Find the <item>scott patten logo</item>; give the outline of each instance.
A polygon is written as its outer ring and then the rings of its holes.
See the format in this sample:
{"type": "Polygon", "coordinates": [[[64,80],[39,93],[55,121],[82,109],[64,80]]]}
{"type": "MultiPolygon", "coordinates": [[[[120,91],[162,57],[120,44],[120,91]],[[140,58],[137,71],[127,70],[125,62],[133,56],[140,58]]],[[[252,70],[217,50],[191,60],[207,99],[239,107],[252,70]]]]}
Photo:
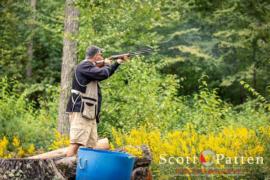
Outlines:
{"type": "Polygon", "coordinates": [[[201,152],[199,159],[202,165],[203,164],[205,166],[211,166],[214,162],[216,155],[213,151],[209,150],[204,150],[206,151],[201,152]]]}
{"type": "Polygon", "coordinates": [[[210,167],[210,166],[223,164],[224,165],[233,165],[256,164],[264,164],[264,160],[263,157],[259,156],[251,157],[253,156],[235,156],[231,157],[227,156],[224,154],[220,154],[216,153],[213,151],[208,149],[203,151],[198,155],[188,156],[170,156],[166,154],[161,154],[159,164],[175,164],[182,165],[197,164],[201,164],[206,167],[210,167]]]}

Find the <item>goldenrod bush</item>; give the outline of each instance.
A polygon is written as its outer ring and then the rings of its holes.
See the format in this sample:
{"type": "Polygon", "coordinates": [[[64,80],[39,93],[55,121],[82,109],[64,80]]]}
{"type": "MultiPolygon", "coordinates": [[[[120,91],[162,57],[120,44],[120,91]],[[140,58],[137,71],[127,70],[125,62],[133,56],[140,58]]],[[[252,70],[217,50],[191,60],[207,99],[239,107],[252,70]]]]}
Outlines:
{"type": "MultiPolygon", "coordinates": [[[[264,157],[264,163],[269,160],[269,156],[270,126],[264,127],[260,127],[257,131],[243,127],[228,127],[224,128],[219,132],[210,132],[205,134],[201,134],[195,131],[193,125],[189,124],[182,130],[175,130],[167,133],[163,133],[158,129],[150,130],[144,127],[133,129],[128,133],[122,133],[114,129],[112,130],[113,138],[113,147],[138,146],[144,144],[148,145],[151,150],[153,158],[154,167],[157,167],[161,162],[161,158],[178,157],[199,157],[202,152],[209,149],[218,154],[222,154],[226,157],[243,157],[243,161],[246,162],[248,157],[264,157]]],[[[184,167],[189,168],[195,166],[202,167],[202,164],[178,164],[179,167],[184,167]]],[[[137,155],[142,153],[135,149],[128,149],[131,154],[137,155]]],[[[226,167],[226,164],[217,164],[216,168],[222,168],[226,167]]],[[[267,163],[262,165],[266,167],[267,163]]],[[[244,167],[246,165],[240,164],[244,167]]],[[[166,172],[163,171],[161,174],[166,172]]]]}
{"type": "Polygon", "coordinates": [[[70,143],[68,135],[62,134],[64,135],[60,134],[57,130],[55,130],[54,139],[52,143],[49,147],[49,150],[53,150],[65,147],[67,147],[69,144],[70,143]]]}
{"type": "MultiPolygon", "coordinates": [[[[33,155],[40,153],[42,153],[46,151],[46,149],[36,149],[35,145],[22,142],[17,136],[14,136],[10,142],[7,137],[3,136],[5,137],[0,138],[0,158],[21,158],[33,155]]],[[[62,135],[56,130],[52,131],[53,135],[53,140],[51,144],[49,145],[48,150],[53,150],[61,148],[66,147],[69,145],[69,139],[67,135],[62,135]]]]}
{"type": "Polygon", "coordinates": [[[4,135],[4,137],[0,139],[0,158],[19,158],[27,156],[32,155],[35,153],[35,148],[34,144],[31,144],[27,146],[23,145],[19,138],[15,136],[13,137],[12,141],[9,141],[4,135]]]}

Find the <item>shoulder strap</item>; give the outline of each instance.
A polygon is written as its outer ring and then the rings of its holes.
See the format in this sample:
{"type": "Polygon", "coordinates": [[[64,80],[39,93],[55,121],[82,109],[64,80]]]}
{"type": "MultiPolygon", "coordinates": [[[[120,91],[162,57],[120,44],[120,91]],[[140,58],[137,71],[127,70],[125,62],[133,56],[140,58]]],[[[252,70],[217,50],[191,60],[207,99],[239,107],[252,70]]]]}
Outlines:
{"type": "Polygon", "coordinates": [[[80,85],[78,86],[85,87],[88,85],[84,85],[80,83],[77,77],[77,69],[78,65],[79,65],[84,62],[88,60],[85,59],[82,61],[77,65],[76,66],[75,71],[74,71],[76,82],[80,85]]]}

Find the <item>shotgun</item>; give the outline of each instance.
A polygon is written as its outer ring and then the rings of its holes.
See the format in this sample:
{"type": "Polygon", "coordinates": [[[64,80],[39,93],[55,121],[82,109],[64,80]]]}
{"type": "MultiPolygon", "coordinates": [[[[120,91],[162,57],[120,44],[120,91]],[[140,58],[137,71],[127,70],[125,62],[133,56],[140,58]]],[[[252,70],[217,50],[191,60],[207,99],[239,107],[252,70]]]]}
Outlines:
{"type": "MultiPolygon", "coordinates": [[[[125,53],[121,54],[113,55],[108,58],[109,60],[113,60],[122,59],[126,56],[130,58],[134,57],[135,56],[149,54],[152,52],[152,49],[148,48],[147,49],[143,49],[138,51],[125,53]]],[[[96,64],[103,64],[104,62],[104,60],[99,60],[101,61],[96,61],[96,64]]]]}

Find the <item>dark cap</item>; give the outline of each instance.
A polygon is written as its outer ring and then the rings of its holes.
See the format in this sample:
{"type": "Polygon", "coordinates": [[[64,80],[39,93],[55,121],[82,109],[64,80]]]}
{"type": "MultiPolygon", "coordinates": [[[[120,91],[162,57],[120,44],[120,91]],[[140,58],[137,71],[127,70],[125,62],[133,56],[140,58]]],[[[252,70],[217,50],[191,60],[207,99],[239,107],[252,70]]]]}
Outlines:
{"type": "Polygon", "coordinates": [[[89,58],[90,56],[90,58],[97,54],[98,53],[103,51],[104,50],[96,46],[91,46],[87,48],[86,53],[86,57],[89,58]]]}

